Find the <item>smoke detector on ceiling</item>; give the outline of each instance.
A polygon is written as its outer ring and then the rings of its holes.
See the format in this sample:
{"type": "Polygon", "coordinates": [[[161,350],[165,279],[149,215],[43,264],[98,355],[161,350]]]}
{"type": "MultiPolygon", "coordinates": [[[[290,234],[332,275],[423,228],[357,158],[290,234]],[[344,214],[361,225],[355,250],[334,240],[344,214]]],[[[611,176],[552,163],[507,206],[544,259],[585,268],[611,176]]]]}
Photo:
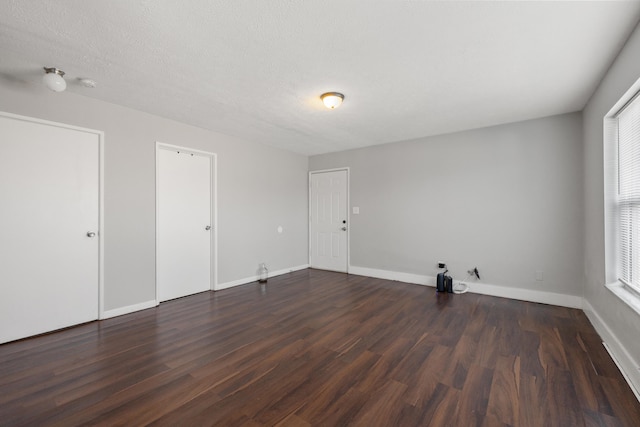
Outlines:
{"type": "Polygon", "coordinates": [[[96,86],[96,81],[92,79],[86,78],[80,78],[78,79],[81,85],[88,88],[95,88],[96,86]]]}

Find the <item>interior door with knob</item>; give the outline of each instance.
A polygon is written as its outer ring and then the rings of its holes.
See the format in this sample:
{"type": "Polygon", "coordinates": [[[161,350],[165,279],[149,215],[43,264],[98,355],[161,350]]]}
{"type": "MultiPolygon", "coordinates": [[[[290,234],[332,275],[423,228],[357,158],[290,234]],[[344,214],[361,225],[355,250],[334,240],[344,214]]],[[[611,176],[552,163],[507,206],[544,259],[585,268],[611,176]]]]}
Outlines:
{"type": "Polygon", "coordinates": [[[18,339],[98,319],[99,311],[99,285],[100,148],[101,132],[94,131],[2,113],[0,121],[0,343],[18,339]]]}
{"type": "Polygon", "coordinates": [[[212,155],[186,149],[171,146],[157,145],[157,254],[156,261],[157,279],[157,300],[161,302],[212,289],[212,249],[213,235],[212,206],[213,170],[214,164],[212,155]]]}
{"type": "Polygon", "coordinates": [[[310,172],[310,266],[314,268],[344,272],[348,271],[348,170],[336,170],[334,171],[310,172]]]}

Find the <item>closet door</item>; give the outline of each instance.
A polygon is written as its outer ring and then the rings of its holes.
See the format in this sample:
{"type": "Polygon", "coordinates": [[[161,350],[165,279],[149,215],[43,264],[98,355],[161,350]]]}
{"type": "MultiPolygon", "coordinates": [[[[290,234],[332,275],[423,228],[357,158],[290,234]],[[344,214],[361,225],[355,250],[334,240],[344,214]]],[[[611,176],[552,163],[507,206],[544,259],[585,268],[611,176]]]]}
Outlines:
{"type": "Polygon", "coordinates": [[[157,194],[157,297],[160,302],[204,291],[211,289],[212,234],[212,157],[207,155],[183,150],[158,147],[157,194]]]}
{"type": "Polygon", "coordinates": [[[0,115],[0,342],[10,341],[97,319],[99,311],[99,175],[100,138],[99,134],[19,117],[0,115]]]}

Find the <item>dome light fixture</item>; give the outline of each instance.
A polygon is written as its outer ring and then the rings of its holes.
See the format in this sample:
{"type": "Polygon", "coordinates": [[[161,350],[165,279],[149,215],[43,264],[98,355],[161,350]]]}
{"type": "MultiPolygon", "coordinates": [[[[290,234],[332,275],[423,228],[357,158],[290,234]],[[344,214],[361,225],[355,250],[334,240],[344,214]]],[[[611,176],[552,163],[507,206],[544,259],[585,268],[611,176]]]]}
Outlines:
{"type": "Polygon", "coordinates": [[[57,92],[63,92],[66,88],[66,82],[63,77],[65,73],[61,70],[56,68],[52,68],[44,67],[45,73],[43,77],[43,83],[51,90],[57,92]]]}
{"type": "Polygon", "coordinates": [[[340,106],[344,99],[344,95],[340,93],[336,92],[329,92],[321,95],[320,97],[326,107],[330,109],[334,109],[340,106]]]}

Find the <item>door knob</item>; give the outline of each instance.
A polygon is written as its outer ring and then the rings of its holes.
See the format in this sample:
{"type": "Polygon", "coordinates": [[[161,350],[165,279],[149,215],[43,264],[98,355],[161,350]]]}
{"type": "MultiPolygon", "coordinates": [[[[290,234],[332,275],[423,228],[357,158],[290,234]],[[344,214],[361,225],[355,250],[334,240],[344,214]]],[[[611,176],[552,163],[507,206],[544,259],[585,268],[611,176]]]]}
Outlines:
{"type": "Polygon", "coordinates": [[[209,231],[211,228],[210,224],[209,226],[208,224],[205,228],[206,231],[209,231]]]}
{"type": "Polygon", "coordinates": [[[341,229],[342,231],[346,231],[347,229],[346,225],[345,227],[344,225],[341,229]]]}
{"type": "Polygon", "coordinates": [[[88,237],[92,238],[96,236],[96,233],[91,231],[90,231],[86,233],[87,237],[88,237]]]}

